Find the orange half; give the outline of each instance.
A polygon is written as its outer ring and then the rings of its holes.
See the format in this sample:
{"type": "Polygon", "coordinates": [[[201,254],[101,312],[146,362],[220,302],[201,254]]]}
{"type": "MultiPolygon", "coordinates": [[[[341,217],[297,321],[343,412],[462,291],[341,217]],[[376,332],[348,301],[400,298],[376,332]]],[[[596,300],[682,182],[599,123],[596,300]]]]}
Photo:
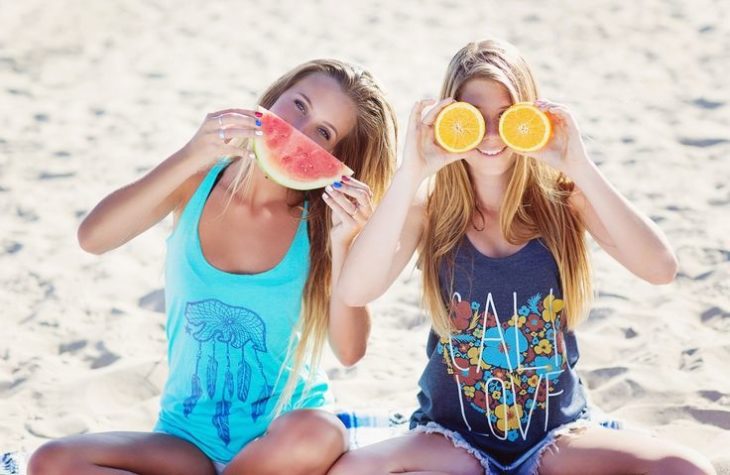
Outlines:
{"type": "Polygon", "coordinates": [[[482,115],[477,108],[467,102],[456,102],[447,106],[439,112],[434,124],[434,137],[438,145],[451,153],[461,153],[474,149],[482,140],[485,133],[485,123],[482,115]]]}
{"type": "Polygon", "coordinates": [[[537,151],[545,146],[550,138],[552,129],[549,117],[530,102],[521,102],[513,105],[502,114],[499,124],[499,133],[503,142],[510,148],[515,151],[524,153],[537,151]]]}

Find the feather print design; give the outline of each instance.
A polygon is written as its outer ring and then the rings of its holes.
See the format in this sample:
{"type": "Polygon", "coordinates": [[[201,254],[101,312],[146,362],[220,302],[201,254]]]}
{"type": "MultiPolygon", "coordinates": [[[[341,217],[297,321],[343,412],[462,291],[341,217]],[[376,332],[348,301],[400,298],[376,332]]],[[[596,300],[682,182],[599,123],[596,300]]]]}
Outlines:
{"type": "Polygon", "coordinates": [[[217,432],[219,438],[227,445],[231,439],[231,431],[229,420],[234,398],[245,403],[249,398],[254,367],[264,381],[256,399],[250,406],[251,416],[254,421],[264,414],[273,389],[268,383],[258,354],[267,352],[265,324],[258,314],[246,308],[230,306],[218,300],[209,299],[186,304],[186,332],[199,343],[199,348],[196,358],[195,371],[191,378],[191,392],[184,402],[184,414],[187,416],[193,412],[204,393],[199,372],[199,367],[204,353],[208,356],[205,365],[205,392],[209,399],[215,402],[215,411],[211,421],[217,432]],[[231,350],[240,350],[241,357],[235,377],[231,367],[231,350]],[[218,385],[219,371],[222,362],[225,362],[222,385],[218,385]],[[221,361],[217,355],[223,353],[220,345],[224,345],[225,360],[221,361]],[[252,357],[255,364],[246,360],[252,357]]]}

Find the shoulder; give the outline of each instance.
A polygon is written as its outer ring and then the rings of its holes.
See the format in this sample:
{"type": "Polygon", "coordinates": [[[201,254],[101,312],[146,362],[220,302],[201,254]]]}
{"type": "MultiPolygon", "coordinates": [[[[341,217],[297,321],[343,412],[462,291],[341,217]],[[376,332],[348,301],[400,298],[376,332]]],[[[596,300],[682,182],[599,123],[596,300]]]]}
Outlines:
{"type": "Polygon", "coordinates": [[[190,176],[179,186],[175,192],[175,201],[176,205],[174,210],[176,214],[180,214],[190,200],[195,192],[212,168],[210,167],[199,171],[190,176]]]}

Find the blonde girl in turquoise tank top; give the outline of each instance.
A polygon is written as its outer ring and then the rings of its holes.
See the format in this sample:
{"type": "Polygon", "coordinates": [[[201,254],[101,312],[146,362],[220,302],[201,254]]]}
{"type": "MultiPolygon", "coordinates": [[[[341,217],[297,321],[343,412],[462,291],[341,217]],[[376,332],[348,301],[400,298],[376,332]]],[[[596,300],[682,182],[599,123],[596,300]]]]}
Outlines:
{"type": "Polygon", "coordinates": [[[616,191],[589,156],[570,108],[541,98],[529,64],[515,47],[501,40],[470,42],[455,54],[447,68],[439,102],[419,101],[412,110],[402,162],[384,199],[355,242],[343,268],[338,290],[347,303],[361,306],[380,296],[417,251],[423,276],[424,303],[431,318],[432,330],[427,345],[428,361],[420,379],[419,407],[412,416],[410,434],[352,451],[338,460],[330,475],[352,475],[376,473],[427,473],[516,475],[661,473],[666,474],[714,474],[710,461],[692,449],[640,433],[606,428],[590,417],[584,392],[572,367],[579,360],[574,330],[585,314],[592,295],[588,251],[585,238],[588,232],[609,255],[641,279],[654,284],[670,283],[677,272],[677,260],[661,229],[616,191]],[[554,127],[552,140],[537,152],[521,154],[508,148],[497,132],[501,114],[514,103],[528,101],[550,115],[554,127]],[[447,153],[434,143],[434,123],[439,111],[456,100],[474,104],[485,120],[487,133],[475,149],[462,153],[447,153]],[[416,191],[429,177],[434,178],[426,198],[416,191]]]}
{"type": "Polygon", "coordinates": [[[370,317],[366,306],[347,307],[333,290],[350,245],[384,192],[394,168],[396,124],[394,112],[369,72],[337,60],[314,60],[297,67],[274,82],[258,101],[346,163],[356,173],[322,189],[303,192],[287,189],[267,179],[248,152],[247,140],[263,133],[256,111],[245,109],[229,109],[208,114],[194,137],[182,148],[138,180],[106,196],[83,221],[77,234],[82,248],[97,255],[120,246],[172,213],[175,226],[167,241],[165,298],[166,302],[169,374],[163,393],[157,422],[150,433],[114,432],[67,437],[43,445],[30,457],[29,475],[62,473],[251,474],[324,474],[347,447],[347,435],[341,422],[324,408],[334,400],[318,361],[326,339],[341,363],[350,367],[364,355],[370,317]]]}

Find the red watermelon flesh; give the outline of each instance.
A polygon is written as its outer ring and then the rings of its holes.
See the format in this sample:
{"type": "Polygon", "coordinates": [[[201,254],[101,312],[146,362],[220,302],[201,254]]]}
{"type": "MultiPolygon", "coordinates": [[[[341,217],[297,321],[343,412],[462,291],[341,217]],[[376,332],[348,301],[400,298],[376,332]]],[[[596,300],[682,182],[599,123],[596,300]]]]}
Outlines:
{"type": "Polygon", "coordinates": [[[254,151],[259,164],[263,171],[272,179],[278,183],[289,188],[300,190],[314,189],[323,187],[341,179],[342,175],[351,176],[354,172],[348,167],[308,137],[279,117],[262,107],[257,108],[262,113],[261,117],[263,136],[254,138],[254,151]]]}

